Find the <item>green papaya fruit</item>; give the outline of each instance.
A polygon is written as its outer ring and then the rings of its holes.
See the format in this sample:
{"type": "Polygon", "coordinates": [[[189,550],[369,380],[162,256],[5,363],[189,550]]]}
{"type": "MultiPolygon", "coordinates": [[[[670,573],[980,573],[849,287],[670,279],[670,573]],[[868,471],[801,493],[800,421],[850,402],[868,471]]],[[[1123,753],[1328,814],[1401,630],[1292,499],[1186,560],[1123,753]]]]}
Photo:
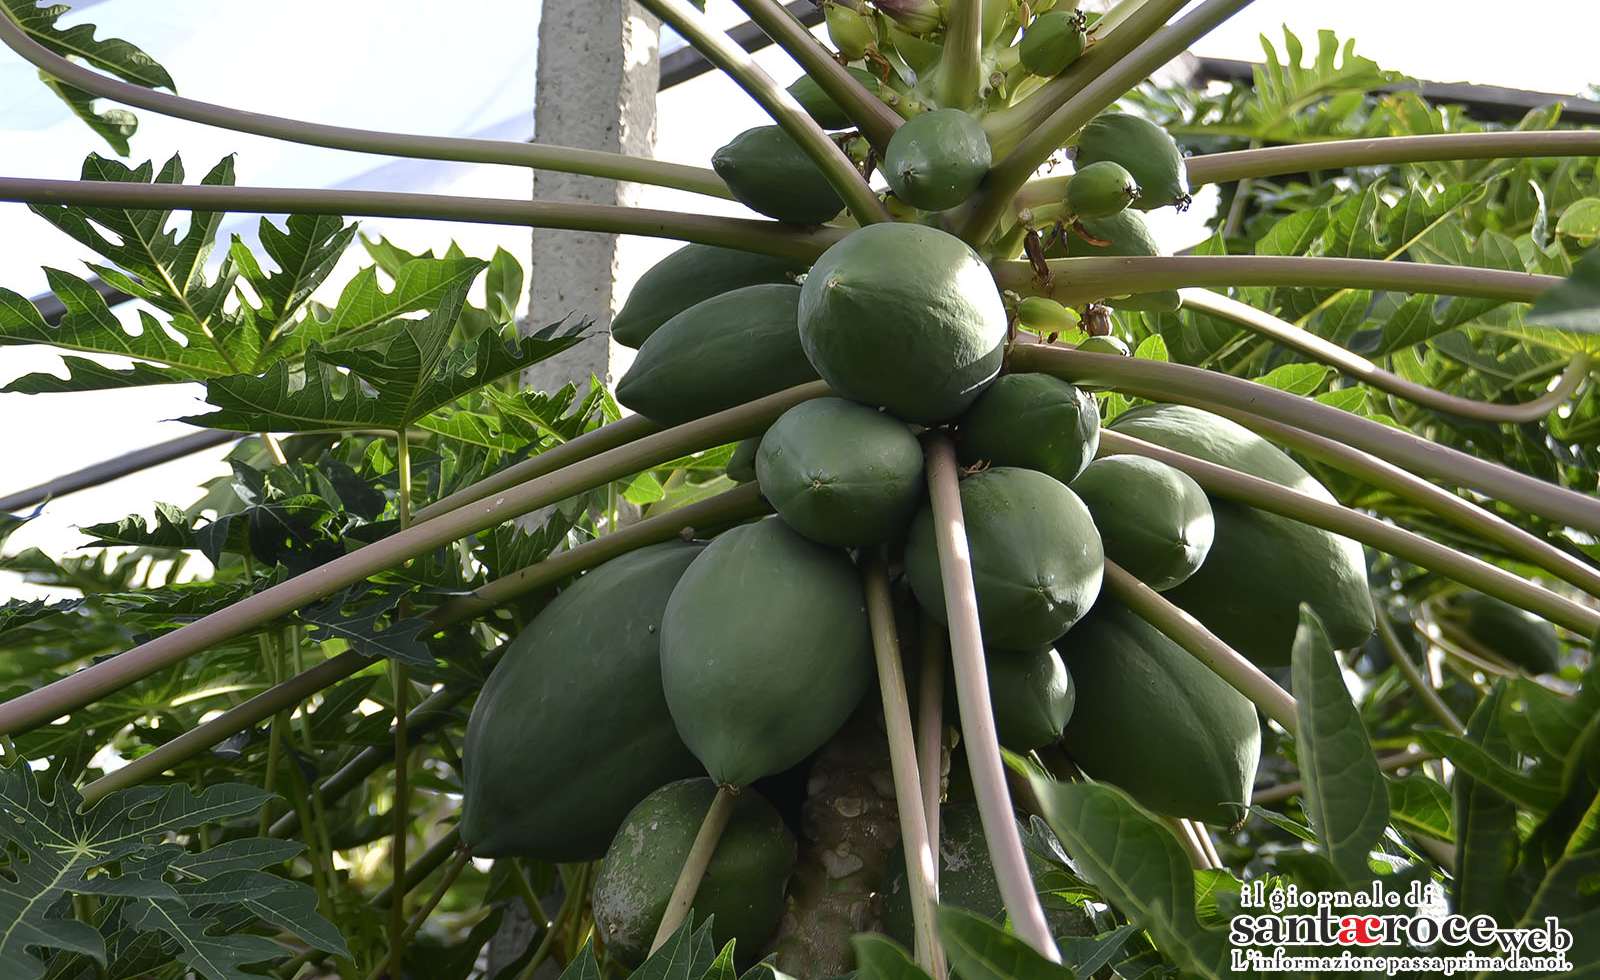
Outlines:
{"type": "MultiPolygon", "coordinates": [[[[592,913],[609,954],[628,966],[637,966],[646,958],[684,862],[717,791],[715,783],[704,777],[671,782],[648,795],[630,811],[600,864],[592,892],[592,913]]],[[[775,809],[756,791],[741,792],[690,907],[696,924],[713,916],[713,940],[718,949],[733,940],[741,965],[753,963],[774,934],[783,913],[785,887],[797,859],[797,843],[775,809]]]]}
{"type": "Polygon", "coordinates": [[[922,447],[903,422],[869,407],[836,398],[821,398],[802,403],[784,413],[762,438],[755,466],[762,493],[788,526],[818,543],[843,547],[865,547],[900,538],[924,495],[922,447]]]}
{"type": "Polygon", "coordinates": [[[1064,748],[1089,777],[1119,786],[1150,810],[1172,817],[1185,817],[1225,826],[1239,822],[1248,806],[1260,751],[1260,730],[1254,705],[1181,647],[1125,607],[1106,596],[1058,645],[1078,690],[1077,704],[1066,729],[1064,748]]]}
{"type": "Polygon", "coordinates": [[[797,313],[801,289],[795,285],[769,284],[744,287],[706,299],[672,318],[649,337],[616,387],[616,398],[623,405],[662,425],[674,425],[740,404],[818,378],[801,346],[797,328],[797,313]]]}
{"type": "MultiPolygon", "coordinates": [[[[822,128],[831,130],[855,129],[856,123],[810,75],[803,75],[786,89],[822,128]]],[[[846,71],[870,92],[876,94],[880,92],[880,80],[870,72],[862,68],[849,67],[846,71]]]]}
{"type": "Polygon", "coordinates": [[[962,204],[976,189],[991,165],[990,143],[981,125],[972,115],[958,109],[939,109],[914,116],[896,130],[886,149],[882,171],[896,196],[921,210],[940,211],[962,204]]]}
{"type": "MultiPolygon", "coordinates": [[[[1056,250],[1070,257],[1135,257],[1165,255],[1138,212],[1131,210],[1124,210],[1104,218],[1080,220],[1076,226],[1096,241],[1091,242],[1073,230],[1063,236],[1062,243],[1056,250]]],[[[1181,308],[1181,298],[1176,290],[1161,290],[1109,298],[1104,301],[1114,308],[1170,312],[1181,308]]]]}
{"type": "Polygon", "coordinates": [[[1090,337],[1078,344],[1075,349],[1085,352],[1107,354],[1126,357],[1132,356],[1132,352],[1126,343],[1117,337],[1108,335],[1090,337]]]}
{"type": "Polygon", "coordinates": [[[855,0],[822,0],[826,29],[832,42],[846,60],[855,61],[862,59],[870,49],[875,48],[877,39],[873,21],[855,0]]]}
{"type": "MultiPolygon", "coordinates": [[[[1288,666],[1302,601],[1311,605],[1322,621],[1335,648],[1359,646],[1376,626],[1367,580],[1366,564],[1361,544],[1323,530],[1227,500],[1211,498],[1215,524],[1214,544],[1200,569],[1165,595],[1245,656],[1262,666],[1288,666]]],[[[1243,426],[1199,409],[1175,405],[1144,406],[1119,415],[1109,426],[1112,430],[1261,478],[1332,503],[1333,495],[1286,454],[1243,426]]]]}
{"type": "Polygon", "coordinates": [[[759,437],[739,441],[725,468],[725,472],[729,479],[739,483],[755,482],[757,478],[755,461],[760,441],[759,437]]]}
{"type": "Polygon", "coordinates": [[[935,33],[943,25],[944,12],[937,0],[875,0],[874,6],[902,30],[917,36],[925,36],[935,33]]]}
{"type": "Polygon", "coordinates": [[[463,753],[465,771],[461,837],[476,856],[517,856],[546,861],[588,861],[600,856],[628,811],[662,782],[701,773],[701,768],[678,736],[663,693],[660,670],[660,627],[670,594],[703,545],[669,541],[620,556],[585,574],[552,600],[514,640],[482,689],[471,712],[463,753]]]}
{"type": "Polygon", "coordinates": [[[1030,296],[1022,299],[1017,306],[1017,322],[1024,329],[1039,335],[1077,331],[1081,321],[1076,313],[1056,301],[1041,296],[1030,296]]]}
{"type": "Polygon", "coordinates": [[[1121,112],[1106,112],[1092,119],[1079,134],[1074,165],[1080,168],[1102,161],[1112,161],[1120,164],[1131,173],[1141,191],[1132,207],[1146,211],[1165,206],[1186,207],[1190,199],[1184,158],[1175,141],[1164,129],[1143,117],[1121,112]]]}
{"type": "MultiPolygon", "coordinates": [[[[959,908],[1001,922],[1007,913],[994,872],[977,804],[969,802],[947,803],[940,808],[939,874],[939,904],[959,908]]],[[[910,949],[913,942],[913,920],[903,847],[895,849],[880,890],[883,896],[882,921],[885,933],[910,949]]],[[[1044,911],[1054,937],[1093,935],[1095,931],[1087,915],[1080,907],[1049,904],[1044,911]]],[[[1047,873],[1048,862],[1030,852],[1026,855],[1031,872],[1037,877],[1047,873]]],[[[1019,824],[1019,830],[1025,837],[1030,830],[1019,824]]]]}
{"type": "Polygon", "coordinates": [[[871,225],[853,232],[822,254],[801,288],[798,329],[807,358],[838,395],[870,405],[883,406],[904,421],[930,423],[946,421],[964,410],[1000,371],[1007,331],[1007,314],[991,274],[977,253],[955,236],[924,225],[890,222],[871,225]]]}
{"type": "Polygon", "coordinates": [[[792,137],[777,125],[751,128],[714,152],[712,167],[739,202],[759,213],[780,221],[801,225],[817,225],[832,219],[843,210],[844,203],[823,172],[792,137]]]}
{"type": "Polygon", "coordinates": [[[1211,549],[1215,533],[1215,518],[1203,489],[1190,476],[1160,461],[1133,455],[1115,455],[1094,460],[1071,485],[1089,509],[1100,532],[1106,556],[1152,588],[1160,592],[1181,584],[1202,566],[1211,549]]]}
{"type": "MultiPolygon", "coordinates": [[[[1013,467],[992,467],[967,478],[959,484],[980,619],[985,644],[1004,650],[1038,649],[1052,643],[1088,611],[1100,591],[1104,558],[1099,537],[1086,506],[1062,483],[1037,471],[1013,467]]],[[[947,620],[930,507],[924,506],[912,523],[905,554],[906,574],[920,606],[941,623],[947,620]]]]}
{"type": "Polygon", "coordinates": [[[1562,648],[1554,626],[1533,614],[1491,596],[1468,591],[1444,606],[1446,621],[1458,628],[1473,646],[1536,675],[1557,673],[1561,665],[1562,648]]]}
{"type": "Polygon", "coordinates": [[[1026,651],[986,650],[986,667],[993,713],[1000,744],[1015,752],[1026,752],[1052,744],[1059,740],[1074,711],[1076,692],[1072,677],[1058,652],[1051,646],[1040,650],[1026,651]]]}
{"type": "Polygon", "coordinates": [[[1080,220],[1106,218],[1123,211],[1138,197],[1140,190],[1130,173],[1119,164],[1111,161],[1102,161],[1087,166],[1073,174],[1067,185],[1065,202],[1068,213],[1080,220]]]}
{"type": "Polygon", "coordinates": [[[711,542],[683,576],[668,603],[661,627],[661,677],[668,705],[680,736],[719,784],[742,786],[790,767],[817,749],[842,726],[872,682],[874,666],[870,634],[859,575],[845,553],[807,540],[773,517],[725,531],[711,542]]]}
{"type": "Polygon", "coordinates": [[[1087,40],[1081,15],[1066,11],[1050,11],[1037,17],[1025,32],[1019,46],[1020,63],[1032,74],[1049,77],[1059,74],[1072,64],[1083,53],[1087,40]]]}
{"type": "Polygon", "coordinates": [[[1095,398],[1086,391],[1048,374],[1005,374],[987,388],[960,421],[957,434],[958,451],[963,462],[971,464],[983,461],[997,466],[1022,467],[1044,473],[1067,485],[1073,482],[1095,456],[1099,441],[1099,410],[1095,398]]]}
{"type": "Polygon", "coordinates": [[[639,278],[612,323],[612,337],[620,344],[635,349],[639,348],[657,328],[679,313],[711,297],[746,286],[771,283],[791,283],[808,269],[805,263],[742,251],[690,243],[674,252],[653,266],[639,278]]]}

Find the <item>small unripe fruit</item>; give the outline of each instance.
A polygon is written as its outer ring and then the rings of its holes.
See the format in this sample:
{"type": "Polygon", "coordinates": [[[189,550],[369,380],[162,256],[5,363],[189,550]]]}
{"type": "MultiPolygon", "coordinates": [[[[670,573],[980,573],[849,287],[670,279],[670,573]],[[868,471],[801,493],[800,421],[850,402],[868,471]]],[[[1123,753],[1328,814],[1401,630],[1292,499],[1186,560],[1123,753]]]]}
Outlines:
{"type": "Polygon", "coordinates": [[[1131,356],[1131,352],[1127,344],[1115,336],[1104,335],[1102,336],[1091,336],[1077,346],[1077,350],[1089,353],[1112,354],[1122,356],[1131,356]]]}
{"type": "Polygon", "coordinates": [[[876,47],[877,37],[872,19],[849,2],[825,2],[824,7],[825,20],[829,36],[835,46],[846,59],[853,61],[864,58],[868,50],[876,47]]]}
{"type": "Polygon", "coordinates": [[[1128,170],[1114,161],[1101,161],[1087,165],[1072,176],[1067,187],[1065,201],[1068,212],[1078,219],[1090,219],[1110,217],[1126,209],[1140,194],[1140,189],[1128,170]]]}
{"type": "Polygon", "coordinates": [[[875,7],[905,31],[916,36],[923,36],[935,33],[943,24],[943,10],[935,0],[875,0],[875,7]]]}
{"type": "Polygon", "coordinates": [[[1044,334],[1073,331],[1078,328],[1079,319],[1073,311],[1059,303],[1046,297],[1030,296],[1021,300],[1017,307],[1017,320],[1023,327],[1033,333],[1044,334]]]}
{"type": "Polygon", "coordinates": [[[1039,16],[1027,29],[1019,46],[1020,62],[1032,74],[1049,77],[1059,74],[1072,64],[1084,51],[1086,40],[1081,18],[1077,14],[1064,11],[1053,11],[1039,16]]]}
{"type": "Polygon", "coordinates": [[[956,109],[939,109],[913,118],[897,129],[887,148],[884,161],[884,174],[896,196],[918,208],[930,211],[944,210],[960,204],[976,189],[990,167],[991,149],[981,124],[966,112],[956,109]]]}

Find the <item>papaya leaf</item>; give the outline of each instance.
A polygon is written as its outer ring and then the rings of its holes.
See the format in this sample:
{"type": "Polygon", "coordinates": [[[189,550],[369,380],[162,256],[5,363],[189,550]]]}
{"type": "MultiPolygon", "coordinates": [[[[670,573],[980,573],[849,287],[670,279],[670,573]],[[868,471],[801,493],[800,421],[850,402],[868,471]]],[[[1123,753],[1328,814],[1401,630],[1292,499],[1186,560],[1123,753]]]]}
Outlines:
{"type": "Polygon", "coordinates": [[[630,974],[630,980],[691,980],[691,972],[695,955],[696,937],[691,915],[666,942],[630,974]]]}
{"type": "MultiPolygon", "coordinates": [[[[1044,957],[1016,936],[987,918],[955,906],[940,906],[937,911],[938,933],[952,970],[966,980],[1071,980],[1075,975],[1073,971],[1044,957]]],[[[903,974],[912,978],[916,974],[903,974]]]]}
{"type": "Polygon", "coordinates": [[[568,965],[560,976],[559,980],[601,980],[602,975],[599,963],[593,951],[593,938],[584,943],[580,952],[568,965]]]}
{"type": "Polygon", "coordinates": [[[1414,772],[1403,777],[1387,779],[1390,819],[1398,827],[1414,831],[1447,842],[1454,842],[1450,792],[1436,781],[1420,772],[1414,772]]]}
{"type": "Polygon", "coordinates": [[[359,271],[343,289],[335,307],[320,314],[315,312],[296,326],[294,333],[302,349],[312,341],[332,350],[371,345],[384,339],[386,334],[378,328],[401,327],[395,321],[404,314],[436,308],[449,300],[455,290],[471,284],[486,267],[482,260],[464,257],[437,259],[426,257],[407,262],[393,274],[392,288],[385,293],[378,278],[376,266],[359,271]]]}
{"type": "Polygon", "coordinates": [[[1090,938],[1072,937],[1062,940],[1061,949],[1064,964],[1075,970],[1080,977],[1095,977],[1120,955],[1130,939],[1139,931],[1137,925],[1125,924],[1110,932],[1090,938]]]}
{"type": "Polygon", "coordinates": [[[1321,365],[1303,364],[1296,363],[1283,365],[1254,380],[1260,384],[1302,396],[1310,396],[1319,389],[1329,374],[1329,369],[1321,365]]]}
{"type": "Polygon", "coordinates": [[[1306,812],[1332,863],[1352,886],[1362,884],[1372,877],[1367,857],[1384,832],[1389,818],[1387,791],[1359,712],[1346,688],[1340,667],[1320,619],[1303,603],[1292,652],[1292,689],[1296,699],[1299,728],[1296,750],[1303,782],[1306,812]]]}
{"type": "Polygon", "coordinates": [[[265,272],[255,254],[237,236],[233,237],[228,253],[241,279],[255,294],[259,305],[244,304],[257,332],[265,338],[276,328],[288,322],[330,274],[356,234],[356,226],[336,216],[291,215],[281,230],[264,217],[259,224],[259,236],[263,250],[277,265],[278,272],[265,272]]]}
{"type": "Polygon", "coordinates": [[[929,980],[928,974],[914,963],[909,953],[899,944],[885,936],[873,933],[861,933],[851,938],[851,945],[855,953],[858,980],[929,980]]]}
{"type": "Polygon", "coordinates": [[[85,547],[133,546],[151,548],[182,549],[198,547],[187,516],[180,508],[172,504],[156,503],[153,523],[147,523],[141,515],[131,515],[118,521],[92,525],[82,528],[83,532],[93,538],[85,547]]]}
{"type": "Polygon", "coordinates": [[[84,599],[75,599],[54,601],[13,599],[0,605],[0,639],[13,630],[19,630],[32,624],[54,616],[74,611],[82,607],[84,603],[84,599]]]}
{"type": "MultiPolygon", "coordinates": [[[[66,4],[39,5],[38,0],[0,0],[13,21],[32,39],[58,55],[79,60],[100,71],[137,85],[176,92],[175,84],[164,68],[147,53],[125,40],[114,38],[95,38],[96,27],[88,23],[58,28],[56,21],[73,8],[66,4]]],[[[120,108],[95,111],[95,96],[41,74],[46,85],[58,94],[78,117],[122,155],[129,153],[128,140],[136,130],[136,120],[131,112],[120,108]]]]}
{"type": "Polygon", "coordinates": [[[437,628],[425,619],[414,617],[402,618],[397,610],[406,593],[402,592],[387,592],[368,583],[362,583],[343,590],[326,600],[303,608],[296,616],[308,626],[317,640],[341,639],[348,643],[351,650],[368,657],[389,657],[406,663],[432,667],[434,660],[423,639],[437,628]]]}
{"type": "Polygon", "coordinates": [[[1600,249],[1591,249],[1582,256],[1574,266],[1570,275],[1561,283],[1547,290],[1537,298],[1526,314],[1529,322],[1546,327],[1592,333],[1600,331],[1600,249]]]}
{"type": "MultiPolygon", "coordinates": [[[[1508,888],[1519,845],[1515,805],[1501,793],[1459,768],[1453,777],[1454,815],[1458,852],[1453,901],[1455,911],[1468,916],[1490,914],[1503,926],[1514,922],[1508,903],[1508,888]]],[[[1512,749],[1498,722],[1507,687],[1500,681],[1474,710],[1467,723],[1464,741],[1499,763],[1510,758],[1512,749]]]]}
{"type": "Polygon", "coordinates": [[[1061,783],[1037,775],[1030,780],[1047,822],[1085,877],[1098,888],[1105,899],[1151,935],[1161,949],[1189,973],[1219,980],[1227,975],[1227,951],[1222,933],[1202,927],[1196,916],[1194,875],[1188,858],[1166,826],[1121,791],[1107,784],[1061,783]]]}
{"type": "Polygon", "coordinates": [[[1430,749],[1444,756],[1461,771],[1467,773],[1487,787],[1499,793],[1508,800],[1541,815],[1553,808],[1560,799],[1559,774],[1546,772],[1527,773],[1514,768],[1511,762],[1497,759],[1485,749],[1464,738],[1440,731],[1421,731],[1418,736],[1430,749]]]}

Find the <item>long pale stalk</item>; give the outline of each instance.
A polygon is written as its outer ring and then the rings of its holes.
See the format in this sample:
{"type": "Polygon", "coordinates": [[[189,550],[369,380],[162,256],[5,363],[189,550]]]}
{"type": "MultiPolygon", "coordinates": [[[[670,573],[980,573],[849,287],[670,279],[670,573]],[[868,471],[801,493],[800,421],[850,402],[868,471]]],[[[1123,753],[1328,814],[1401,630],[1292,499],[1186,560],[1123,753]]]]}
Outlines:
{"type": "Polygon", "coordinates": [[[1113,62],[1019,141],[1013,150],[991,170],[982,189],[961,221],[961,235],[970,243],[985,240],[997,225],[1015,195],[1032,175],[1091,119],[1154,72],[1184,52],[1192,44],[1248,5],[1253,0],[1205,0],[1180,20],[1157,31],[1124,56],[1113,62]]]}
{"type": "Polygon", "coordinates": [[[1174,604],[1113,562],[1106,561],[1104,582],[1107,592],[1130,610],[1188,652],[1252,702],[1267,716],[1293,735],[1299,730],[1294,698],[1252,663],[1217,637],[1191,615],[1174,604]]]}
{"type": "Polygon", "coordinates": [[[1249,305],[1208,290],[1188,288],[1180,291],[1186,308],[1218,316],[1308,356],[1362,382],[1416,404],[1469,419],[1493,423],[1522,423],[1540,420],[1571,400],[1593,369],[1589,358],[1583,354],[1574,355],[1555,387],[1536,398],[1522,403],[1494,403],[1459,397],[1408,380],[1383,369],[1366,358],[1322,338],[1313,333],[1249,305]]]}
{"type": "Polygon", "coordinates": [[[398,192],[133,183],[116,181],[79,181],[0,177],[0,201],[159,210],[174,209],[202,211],[397,217],[639,235],[682,240],[810,261],[846,233],[846,229],[829,227],[802,229],[776,222],[607,205],[465,197],[398,192]]]}
{"type": "Polygon", "coordinates": [[[1051,289],[1040,289],[1033,266],[1023,261],[1002,261],[994,266],[995,279],[1003,288],[1048,296],[1069,305],[1135,293],[1191,287],[1280,286],[1390,290],[1530,303],[1548,289],[1564,281],[1560,277],[1494,269],[1384,260],[1296,256],[1185,256],[1053,258],[1047,262],[1052,278],[1051,289]]]}
{"type": "Polygon", "coordinates": [[[1188,180],[1197,185],[1312,171],[1412,163],[1600,155],[1600,132],[1589,130],[1563,130],[1443,134],[1322,141],[1296,145],[1266,147],[1192,156],[1186,162],[1188,180]]]}
{"type": "MultiPolygon", "coordinates": [[[[919,645],[921,652],[917,722],[918,760],[922,784],[923,806],[930,844],[935,854],[940,853],[940,827],[943,790],[944,732],[944,677],[947,652],[942,641],[943,630],[930,618],[924,615],[919,618],[919,645]]],[[[934,866],[934,881],[937,886],[939,867],[936,859],[934,866]]]]}
{"type": "Polygon", "coordinates": [[[709,61],[724,72],[767,112],[769,116],[791,136],[824,173],[851,213],[860,224],[889,220],[889,215],[876,194],[844,153],[804,110],[797,101],[758,66],[753,58],[686,0],[639,0],[640,4],[673,28],[709,61]]]}
{"type": "Polygon", "coordinates": [[[48,76],[98,97],[191,122],[306,145],[391,156],[483,164],[499,164],[637,182],[723,198],[732,196],[712,170],[600,151],[516,141],[403,134],[336,126],[240,110],[182,97],[114,79],[58,55],[29,38],[0,7],[0,41],[48,76]]]}
{"type": "Polygon", "coordinates": [[[983,0],[949,0],[948,4],[942,54],[935,70],[934,82],[940,106],[962,109],[971,107],[978,97],[982,71],[982,44],[983,0]]]}
{"type": "Polygon", "coordinates": [[[650,947],[651,954],[660,949],[687,920],[697,891],[715,854],[718,843],[733,814],[738,790],[725,786],[718,786],[712,801],[687,854],[650,947]]]}
{"type": "MultiPolygon", "coordinates": [[[[441,627],[478,616],[489,609],[562,580],[632,550],[679,537],[686,528],[716,528],[764,513],[767,508],[753,483],[650,518],[571,548],[493,581],[464,596],[446,602],[429,614],[429,621],[441,627]]],[[[369,657],[346,651],[208,720],[83,787],[80,794],[90,804],[113,791],[142,782],[279,712],[288,709],[374,663],[369,657]]],[[[368,747],[317,788],[318,794],[331,801],[392,758],[393,741],[383,748],[368,747]]],[[[445,688],[417,705],[408,718],[408,725],[442,713],[472,692],[445,688]]],[[[279,819],[272,827],[273,835],[291,834],[299,819],[291,814],[279,819]]]]}
{"type": "Polygon", "coordinates": [[[1410,658],[1389,620],[1388,616],[1380,611],[1377,620],[1378,635],[1391,660],[1413,691],[1450,733],[1462,735],[1465,729],[1461,721],[1443,700],[1433,685],[1418,666],[1410,658]]]}
{"type": "Polygon", "coordinates": [[[734,0],[756,25],[784,49],[859,128],[862,135],[882,154],[895,130],[904,122],[897,113],[858,82],[807,29],[776,0],[734,0]]]}
{"type": "Polygon", "coordinates": [[[1011,370],[1045,372],[1075,381],[1097,381],[1134,395],[1158,401],[1183,403],[1208,410],[1218,406],[1251,413],[1341,441],[1457,487],[1472,487],[1511,505],[1592,533],[1600,533],[1600,499],[1559,487],[1324,404],[1249,381],[1177,364],[1034,345],[1017,345],[1009,355],[1011,370]]]}
{"type": "Polygon", "coordinates": [[[972,569],[958,486],[958,465],[953,446],[945,435],[933,432],[925,441],[930,502],[947,618],[961,727],[981,820],[1000,893],[1018,937],[1054,963],[1061,958],[1049,931],[1028,867],[1016,823],[1000,752],[987,679],[972,569]]]}
{"type": "Polygon", "coordinates": [[[881,556],[869,560],[863,572],[863,589],[870,625],[889,750],[913,920],[916,963],[938,980],[946,974],[934,920],[938,899],[936,851],[931,846],[903,666],[886,568],[881,556]]]}
{"type": "Polygon", "coordinates": [[[0,705],[0,734],[10,734],[43,724],[202,651],[211,648],[386,569],[451,542],[591,488],[687,454],[754,435],[795,404],[827,393],[827,386],[816,381],[669,429],[599,454],[485,500],[468,505],[368,545],[125,652],[0,705]]]}
{"type": "Polygon", "coordinates": [[[1210,494],[1232,500],[1339,534],[1406,560],[1536,614],[1588,638],[1600,631],[1600,612],[1583,606],[1503,569],[1356,510],[1310,496],[1269,481],[1112,431],[1101,434],[1101,446],[1107,453],[1130,453],[1154,458],[1185,472],[1210,494]]]}

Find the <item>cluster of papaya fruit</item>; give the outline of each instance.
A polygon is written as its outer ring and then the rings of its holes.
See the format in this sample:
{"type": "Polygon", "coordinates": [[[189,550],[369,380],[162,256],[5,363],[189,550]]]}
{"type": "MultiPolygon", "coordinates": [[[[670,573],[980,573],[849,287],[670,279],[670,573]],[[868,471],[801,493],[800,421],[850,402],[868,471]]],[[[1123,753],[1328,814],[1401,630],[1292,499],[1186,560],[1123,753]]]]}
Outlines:
{"type": "MultiPolygon", "coordinates": [[[[1052,747],[1088,776],[1119,785],[1156,813],[1230,826],[1247,807],[1262,737],[1254,705],[1167,637],[1101,590],[1105,561],[1115,561],[1263,667],[1287,665],[1301,602],[1310,602],[1338,646],[1360,644],[1374,627],[1362,548],[1327,532],[1208,495],[1183,471],[1143,456],[1100,455],[1101,407],[1093,392],[1050,375],[1002,372],[1015,325],[1061,333],[1079,317],[1047,300],[1007,300],[979,252],[943,228],[938,213],[967,201],[990,168],[990,141],[976,112],[937,106],[934,85],[909,82],[943,23],[937,0],[878,0],[876,16],[845,0],[827,5],[829,30],[858,80],[906,116],[881,161],[894,220],[852,229],[811,264],[693,243],[645,273],[614,320],[611,336],[638,353],[616,390],[621,404],[661,425],[675,425],[820,378],[833,394],[800,403],[733,452],[728,476],[756,484],[776,514],[700,540],[658,544],[612,560],[571,583],[516,639],[477,700],[468,730],[463,838],[476,855],[601,862],[592,905],[598,935],[623,963],[642,958],[718,785],[742,792],[693,905],[749,960],[771,946],[797,853],[794,825],[762,791],[766,779],[797,771],[844,726],[876,685],[872,635],[858,562],[888,554],[897,600],[935,631],[947,621],[922,434],[952,438],[964,467],[959,489],[1000,742],[1019,753],[1052,747]]],[[[1053,229],[1050,255],[1156,255],[1141,211],[1188,203],[1182,160],[1170,135],[1140,117],[1108,111],[1089,123],[1075,140],[1077,167],[1057,199],[1032,208],[1035,226],[1053,229]]],[[[740,202],[777,220],[810,226],[837,219],[844,205],[828,179],[782,128],[745,131],[713,156],[714,168],[740,202]]],[[[1109,424],[1115,431],[1329,500],[1332,496],[1291,458],[1239,424],[1192,408],[1155,403],[1120,414],[1109,424]]],[[[984,32],[995,87],[1062,72],[1085,48],[1083,17],[1050,7],[1019,26],[1016,4],[997,3],[1006,16],[984,32]]],[[[951,869],[942,900],[1001,915],[976,817],[951,804],[942,853],[984,853],[951,869]]],[[[824,128],[846,128],[851,120],[806,77],[790,90],[824,128]]],[[[885,926],[905,935],[903,864],[883,885],[885,926]]],[[[1175,308],[1176,293],[1106,297],[1113,306],[1175,308]]]]}

